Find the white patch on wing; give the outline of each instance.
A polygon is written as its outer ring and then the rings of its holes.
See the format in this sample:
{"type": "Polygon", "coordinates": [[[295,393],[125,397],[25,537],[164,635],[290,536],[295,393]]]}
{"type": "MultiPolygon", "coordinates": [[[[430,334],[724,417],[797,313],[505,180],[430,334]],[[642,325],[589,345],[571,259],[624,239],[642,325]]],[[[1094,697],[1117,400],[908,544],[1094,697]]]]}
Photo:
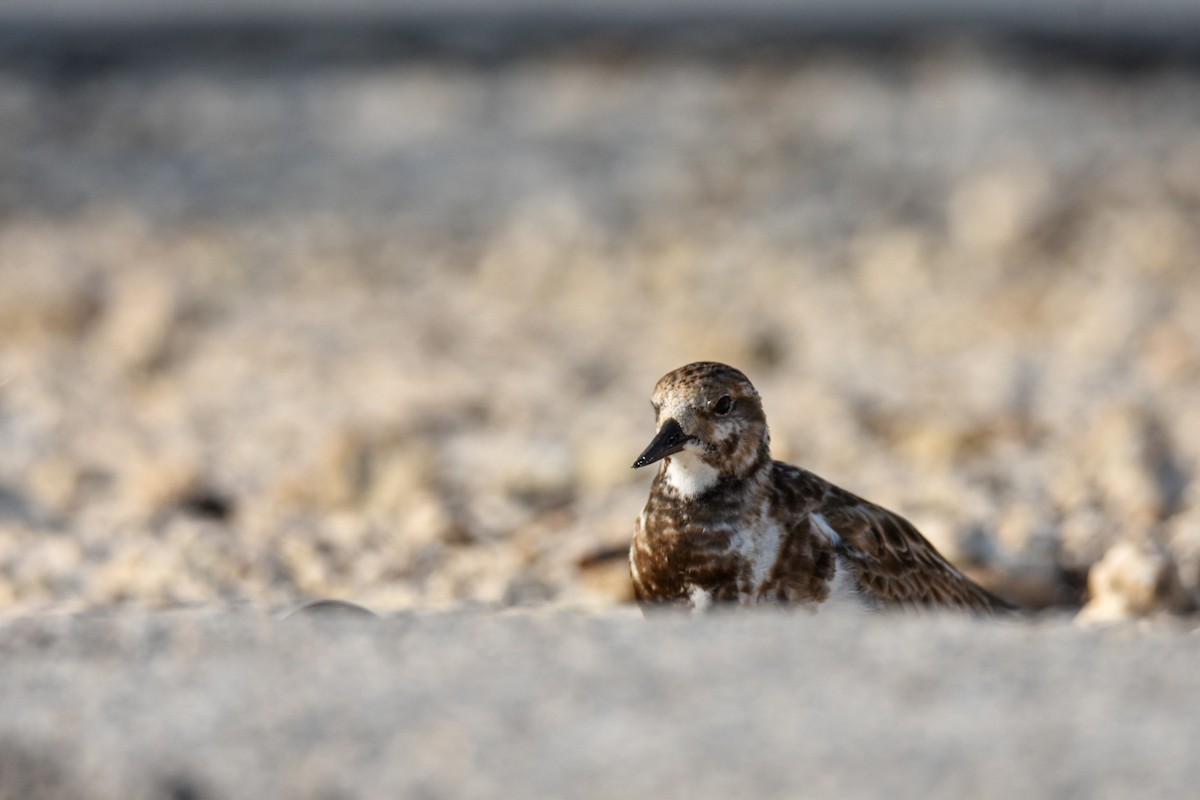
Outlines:
{"type": "Polygon", "coordinates": [[[843,542],[842,538],[832,527],[824,516],[819,513],[811,513],[809,516],[810,520],[816,529],[828,539],[835,548],[841,546],[843,542]]]}
{"type": "MultiPolygon", "coordinates": [[[[849,607],[861,610],[872,609],[874,605],[858,585],[848,559],[838,554],[835,561],[835,573],[829,585],[830,593],[825,605],[832,604],[833,607],[849,607]]],[[[810,513],[810,520],[815,530],[827,538],[835,548],[843,544],[842,538],[821,513],[810,513]]]]}
{"type": "Polygon", "coordinates": [[[695,612],[703,612],[710,608],[712,604],[712,594],[699,586],[694,585],[690,588],[688,597],[695,612]]]}
{"type": "Polygon", "coordinates": [[[718,471],[704,462],[693,454],[685,450],[670,456],[666,465],[665,476],[667,483],[671,486],[684,498],[693,498],[715,485],[719,476],[718,471]]]}

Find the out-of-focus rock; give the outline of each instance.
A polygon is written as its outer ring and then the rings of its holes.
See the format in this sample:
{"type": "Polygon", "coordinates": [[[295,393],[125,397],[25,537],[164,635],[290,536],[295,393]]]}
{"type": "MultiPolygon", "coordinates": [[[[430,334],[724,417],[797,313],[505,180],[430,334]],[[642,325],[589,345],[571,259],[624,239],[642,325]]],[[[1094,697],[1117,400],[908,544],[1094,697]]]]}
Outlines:
{"type": "Polygon", "coordinates": [[[1091,505],[1085,505],[1065,513],[1059,526],[1060,546],[1059,563],[1070,570],[1086,570],[1101,559],[1111,544],[1121,537],[1120,524],[1113,518],[1091,505]]]}
{"type": "Polygon", "coordinates": [[[1166,530],[1164,540],[1177,565],[1181,587],[1187,596],[1189,605],[1194,608],[1200,608],[1200,507],[1191,506],[1187,510],[1168,521],[1165,526],[1166,530]]]}
{"type": "Polygon", "coordinates": [[[1102,560],[1093,566],[1088,576],[1089,600],[1078,616],[1079,621],[1088,623],[1116,621],[1149,616],[1153,614],[1183,611],[1187,605],[1187,599],[1182,589],[1174,560],[1166,549],[1152,542],[1124,540],[1111,547],[1102,560]]]}
{"type": "Polygon", "coordinates": [[[567,506],[574,501],[576,491],[575,460],[568,440],[533,436],[515,436],[509,433],[490,432],[482,434],[457,435],[448,444],[444,479],[460,498],[474,536],[490,539],[503,538],[545,513],[567,506]]]}
{"type": "Polygon", "coordinates": [[[126,509],[144,519],[154,514],[165,512],[177,506],[200,487],[202,474],[200,467],[196,462],[180,454],[160,455],[131,452],[128,458],[120,465],[119,484],[120,499],[126,509]]]}
{"type": "Polygon", "coordinates": [[[1060,535],[1058,526],[1046,516],[1046,511],[1029,502],[1015,502],[999,510],[999,517],[995,530],[995,543],[1004,555],[999,559],[979,559],[984,563],[997,563],[1004,570],[987,584],[1007,599],[1027,608],[1042,608],[1059,605],[1069,605],[1073,599],[1063,585],[1059,555],[1060,535]]]}
{"type": "Polygon", "coordinates": [[[39,461],[30,468],[27,478],[27,485],[40,505],[55,514],[62,515],[68,513],[75,503],[85,479],[83,467],[75,461],[64,457],[56,457],[39,461]]]}
{"type": "Polygon", "coordinates": [[[893,228],[885,230],[870,230],[859,235],[852,245],[852,256],[859,274],[861,287],[875,303],[890,303],[902,298],[911,301],[915,296],[932,288],[933,278],[931,274],[932,246],[922,230],[911,228],[893,228]]]}
{"type": "Polygon", "coordinates": [[[334,430],[314,463],[299,471],[280,485],[280,499],[287,503],[309,506],[319,509],[370,508],[381,511],[393,511],[404,507],[415,497],[427,492],[436,482],[441,466],[441,457],[436,444],[427,436],[397,426],[344,426],[334,430]]]}
{"type": "Polygon", "coordinates": [[[300,535],[286,537],[279,542],[278,556],[281,564],[286,571],[287,579],[301,595],[314,597],[329,596],[338,593],[338,585],[330,580],[328,559],[324,557],[319,544],[314,538],[300,535]]]}
{"type": "Polygon", "coordinates": [[[108,290],[102,319],[92,344],[98,357],[109,361],[127,373],[148,372],[162,366],[169,355],[174,331],[182,308],[182,301],[173,275],[168,270],[147,270],[118,273],[108,290]]]}
{"type": "MultiPolygon", "coordinates": [[[[1200,341],[1178,320],[1169,320],[1153,327],[1147,335],[1142,348],[1142,362],[1153,377],[1166,384],[1184,381],[1200,372],[1200,341]]],[[[1198,246],[1195,251],[1200,251],[1198,246]]]]}
{"type": "Polygon", "coordinates": [[[970,174],[953,188],[948,205],[948,214],[951,235],[968,251],[976,253],[994,253],[1027,241],[1028,234],[1038,219],[1049,190],[1045,166],[1031,156],[1006,159],[1006,163],[987,170],[970,174]]]}
{"type": "Polygon", "coordinates": [[[0,337],[9,345],[20,343],[34,345],[79,337],[96,322],[101,308],[100,296],[93,276],[78,269],[64,268],[62,247],[54,240],[54,229],[10,224],[0,227],[0,330],[0,337]]]}
{"type": "Polygon", "coordinates": [[[35,523],[39,515],[37,509],[23,491],[0,484],[0,521],[13,521],[28,524],[35,523]]]}
{"type": "Polygon", "coordinates": [[[1062,551],[1065,565],[1072,568],[1085,567],[1100,559],[1102,554],[1129,530],[1147,534],[1163,520],[1176,514],[1182,502],[1189,478],[1177,452],[1178,442],[1157,416],[1139,405],[1104,408],[1090,420],[1079,437],[1070,442],[1073,453],[1055,455],[1056,467],[1048,486],[1063,514],[1062,531],[1062,551]]]}
{"type": "Polygon", "coordinates": [[[1148,431],[1149,421],[1139,409],[1115,408],[1099,415],[1092,423],[1090,431],[1082,440],[1086,448],[1082,454],[1082,468],[1092,476],[1093,484],[1105,506],[1127,518],[1148,526],[1163,515],[1162,491],[1157,482],[1151,461],[1155,456],[1148,431]]]}
{"type": "Polygon", "coordinates": [[[82,570],[84,563],[83,547],[76,538],[59,534],[55,535],[22,537],[20,558],[9,567],[8,574],[12,592],[23,600],[47,601],[66,595],[78,595],[85,574],[82,570]]]}

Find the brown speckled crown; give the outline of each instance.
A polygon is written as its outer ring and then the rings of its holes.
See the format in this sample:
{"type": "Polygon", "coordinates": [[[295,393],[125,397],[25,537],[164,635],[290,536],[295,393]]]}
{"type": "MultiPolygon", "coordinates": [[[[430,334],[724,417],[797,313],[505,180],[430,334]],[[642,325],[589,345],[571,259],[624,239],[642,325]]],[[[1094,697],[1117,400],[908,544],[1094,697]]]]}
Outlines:
{"type": "Polygon", "coordinates": [[[769,433],[759,394],[744,373],[730,366],[716,362],[695,362],[666,374],[656,384],[652,396],[660,427],[666,419],[675,419],[687,434],[705,446],[699,457],[728,478],[743,477],[769,459],[769,433]],[[729,416],[720,421],[712,412],[714,405],[724,396],[730,397],[733,405],[729,416]]]}
{"type": "Polygon", "coordinates": [[[759,395],[742,371],[716,362],[696,362],[670,372],[657,382],[652,397],[660,433],[635,466],[662,461],[643,513],[639,516],[630,551],[631,572],[638,599],[648,603],[675,603],[699,609],[713,602],[792,604],[815,607],[837,596],[861,607],[946,607],[988,612],[1012,608],[957,571],[906,519],[856,496],[803,469],[770,459],[769,434],[759,395]]]}
{"type": "Polygon", "coordinates": [[[678,391],[690,386],[700,386],[706,383],[734,383],[743,384],[754,390],[749,380],[742,371],[719,362],[701,361],[691,363],[667,373],[657,383],[655,389],[656,394],[662,387],[671,387],[678,391]]]}

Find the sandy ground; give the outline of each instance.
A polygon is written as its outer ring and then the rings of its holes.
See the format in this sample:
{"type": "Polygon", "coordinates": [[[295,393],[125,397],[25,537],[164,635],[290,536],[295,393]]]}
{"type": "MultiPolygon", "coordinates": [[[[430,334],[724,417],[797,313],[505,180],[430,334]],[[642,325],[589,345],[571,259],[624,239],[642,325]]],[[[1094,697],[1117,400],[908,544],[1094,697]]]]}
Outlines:
{"type": "Polygon", "coordinates": [[[1200,638],[1167,629],[1083,631],[1060,619],[1013,626],[954,619],[754,614],[710,619],[656,619],[610,612],[598,615],[409,612],[384,621],[280,622],[256,616],[179,613],[26,620],[0,624],[0,798],[366,798],[370,797],[777,798],[1174,798],[1191,796],[1200,776],[1195,751],[1200,719],[1190,699],[1200,694],[1200,638]]]}

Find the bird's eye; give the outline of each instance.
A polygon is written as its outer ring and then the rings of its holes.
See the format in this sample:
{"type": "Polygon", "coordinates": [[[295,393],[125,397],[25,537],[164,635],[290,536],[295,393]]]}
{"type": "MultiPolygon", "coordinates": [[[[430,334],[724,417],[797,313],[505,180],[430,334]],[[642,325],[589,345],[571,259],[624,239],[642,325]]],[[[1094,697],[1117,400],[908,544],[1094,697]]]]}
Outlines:
{"type": "Polygon", "coordinates": [[[728,414],[731,410],[733,406],[733,402],[729,395],[723,395],[716,403],[713,410],[716,415],[722,416],[728,414]]]}

